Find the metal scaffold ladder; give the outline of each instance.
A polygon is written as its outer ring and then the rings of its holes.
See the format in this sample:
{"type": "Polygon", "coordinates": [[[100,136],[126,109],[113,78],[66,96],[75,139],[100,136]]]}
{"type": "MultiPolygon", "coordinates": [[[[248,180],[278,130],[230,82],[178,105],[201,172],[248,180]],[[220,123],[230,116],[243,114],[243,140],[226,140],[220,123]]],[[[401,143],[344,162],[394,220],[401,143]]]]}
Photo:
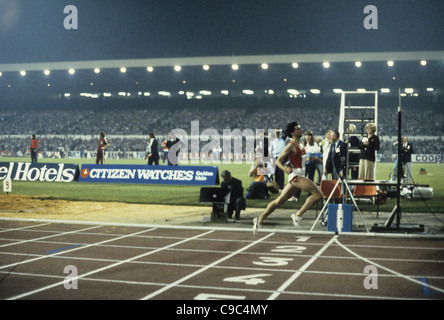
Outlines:
{"type": "MultiPolygon", "coordinates": [[[[378,129],[378,91],[341,91],[341,100],[339,122],[338,130],[344,142],[347,142],[348,146],[347,151],[347,159],[350,159],[350,155],[360,155],[360,149],[356,146],[350,146],[350,138],[354,136],[358,138],[360,142],[363,138],[368,136],[365,130],[366,123],[374,123],[378,129]],[[354,124],[356,127],[356,132],[352,133],[348,132],[347,128],[349,128],[350,124],[354,124]]],[[[355,161],[347,161],[347,174],[350,168],[357,170],[359,170],[359,160],[355,161]]],[[[375,175],[376,178],[376,161],[375,164],[375,175]]]]}

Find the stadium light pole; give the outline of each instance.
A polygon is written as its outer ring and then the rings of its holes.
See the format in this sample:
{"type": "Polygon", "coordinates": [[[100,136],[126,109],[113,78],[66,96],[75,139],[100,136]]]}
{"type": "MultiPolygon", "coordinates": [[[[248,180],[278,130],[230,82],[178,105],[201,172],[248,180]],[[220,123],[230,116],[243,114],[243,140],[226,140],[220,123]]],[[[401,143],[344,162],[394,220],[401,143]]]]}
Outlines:
{"type": "Polygon", "coordinates": [[[400,182],[402,177],[402,167],[400,162],[401,150],[401,146],[402,142],[401,135],[402,114],[401,101],[401,95],[400,88],[398,88],[399,103],[398,106],[398,141],[397,156],[398,162],[397,183],[397,206],[396,210],[397,224],[398,229],[400,226],[401,207],[400,198],[400,190],[401,186],[400,182]]]}
{"type": "Polygon", "coordinates": [[[402,119],[401,96],[400,87],[398,90],[399,101],[398,108],[398,132],[397,155],[398,162],[397,169],[397,189],[396,191],[397,203],[395,207],[392,211],[388,219],[384,225],[384,229],[390,229],[396,214],[397,221],[396,219],[396,227],[399,231],[400,227],[401,213],[402,212],[401,208],[400,197],[401,183],[402,171],[402,167],[400,162],[401,148],[401,133],[402,119]]]}

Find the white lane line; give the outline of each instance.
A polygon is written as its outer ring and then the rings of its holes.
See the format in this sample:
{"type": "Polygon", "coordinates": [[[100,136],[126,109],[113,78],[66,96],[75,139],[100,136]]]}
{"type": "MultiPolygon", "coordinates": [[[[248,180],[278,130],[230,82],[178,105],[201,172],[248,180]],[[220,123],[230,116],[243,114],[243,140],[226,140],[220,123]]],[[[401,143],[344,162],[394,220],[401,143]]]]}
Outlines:
{"type": "MultiPolygon", "coordinates": [[[[183,240],[146,253],[141,254],[137,256],[124,260],[115,263],[89,272],[78,276],[74,279],[80,279],[99,272],[112,268],[131,261],[136,260],[141,258],[161,251],[181,244],[195,239],[206,235],[215,231],[209,231],[190,238],[187,238],[183,240]]],[[[53,288],[58,286],[62,286],[65,282],[65,280],[59,282],[34,290],[12,297],[6,300],[14,300],[19,299],[53,288]]],[[[76,248],[66,251],[55,254],[54,255],[73,251],[96,245],[101,244],[105,242],[115,241],[124,238],[133,236],[145,232],[151,231],[156,229],[150,229],[141,231],[135,233],[112,239],[107,240],[96,244],[92,244],[84,247],[76,248]]]]}
{"type": "Polygon", "coordinates": [[[172,288],[193,277],[211,268],[224,261],[229,259],[234,256],[254,246],[259,243],[275,234],[276,233],[271,233],[262,238],[257,240],[242,248],[237,250],[226,256],[188,275],[168,285],[142,298],[141,300],[147,300],[152,298],[172,288]]]}
{"type": "Polygon", "coordinates": [[[15,231],[27,229],[31,228],[38,227],[46,225],[50,225],[52,223],[43,223],[39,224],[32,225],[16,228],[12,228],[1,230],[0,229],[0,233],[15,231]]]}
{"type": "Polygon", "coordinates": [[[335,239],[335,242],[341,247],[345,250],[359,259],[366,262],[367,263],[377,267],[393,274],[397,276],[405,279],[420,285],[422,286],[426,286],[434,290],[439,292],[444,293],[444,289],[439,288],[428,284],[426,285],[422,282],[411,277],[397,272],[381,265],[376,263],[373,261],[361,256],[350,249],[346,246],[342,244],[339,240],[335,239]]]}
{"type": "MultiPolygon", "coordinates": [[[[0,244],[0,248],[17,245],[25,243],[38,241],[55,237],[62,236],[74,233],[82,232],[82,231],[94,229],[102,227],[100,226],[92,226],[94,227],[90,227],[82,229],[66,232],[58,233],[47,236],[36,238],[30,239],[12,243],[1,245],[0,244]]],[[[2,268],[4,267],[0,267],[0,269],[2,268]]]]}
{"type": "Polygon", "coordinates": [[[330,239],[328,243],[326,244],[314,255],[295,273],[270,296],[267,300],[273,300],[275,299],[286,290],[286,288],[294,282],[308,267],[316,261],[318,257],[320,257],[325,250],[332,244],[337,237],[337,235],[334,236],[334,237],[330,239]]]}
{"type": "MultiPolygon", "coordinates": [[[[127,237],[131,236],[148,231],[151,231],[156,229],[151,229],[149,230],[145,230],[137,232],[132,234],[126,235],[116,238],[114,238],[102,241],[97,243],[89,244],[80,247],[76,247],[71,249],[50,254],[43,255],[36,258],[31,259],[14,263],[7,265],[2,266],[1,265],[0,270],[18,265],[36,261],[39,260],[52,257],[63,254],[72,252],[78,250],[87,248],[92,246],[96,246],[105,243],[121,239],[127,237]]],[[[85,229],[81,229],[76,231],[72,231],[67,233],[59,234],[57,235],[63,235],[72,233],[79,232],[90,229],[99,228],[102,226],[96,226],[94,227],[90,227],[85,229]]],[[[34,241],[39,239],[33,239],[35,240],[23,241],[25,242],[34,241]]],[[[54,236],[49,236],[52,237],[54,236]]]]}

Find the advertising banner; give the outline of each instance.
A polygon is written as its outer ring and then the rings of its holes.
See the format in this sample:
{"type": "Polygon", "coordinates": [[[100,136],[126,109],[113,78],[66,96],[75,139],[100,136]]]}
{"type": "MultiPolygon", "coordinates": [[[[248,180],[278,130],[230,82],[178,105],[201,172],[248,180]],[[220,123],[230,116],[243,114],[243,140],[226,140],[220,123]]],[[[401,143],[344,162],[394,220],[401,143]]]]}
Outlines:
{"type": "Polygon", "coordinates": [[[134,183],[157,184],[192,185],[215,185],[219,184],[218,167],[212,166],[167,166],[145,165],[99,165],[85,164],[81,166],[79,182],[119,183],[134,183]]]}
{"type": "Polygon", "coordinates": [[[29,181],[52,182],[70,182],[77,181],[79,169],[78,164],[66,164],[44,163],[32,163],[10,162],[0,162],[0,180],[10,179],[11,180],[29,181]]]}
{"type": "MultiPolygon", "coordinates": [[[[443,159],[442,154],[412,154],[411,157],[412,163],[441,163],[443,159]]],[[[392,159],[396,159],[397,155],[398,154],[392,154],[392,159]]]]}

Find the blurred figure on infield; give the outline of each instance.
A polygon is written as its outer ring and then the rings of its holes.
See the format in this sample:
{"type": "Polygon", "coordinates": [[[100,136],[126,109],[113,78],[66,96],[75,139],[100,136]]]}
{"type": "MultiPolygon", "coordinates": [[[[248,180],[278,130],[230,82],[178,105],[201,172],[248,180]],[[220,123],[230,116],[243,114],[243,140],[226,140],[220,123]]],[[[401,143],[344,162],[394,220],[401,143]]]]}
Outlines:
{"type": "Polygon", "coordinates": [[[168,135],[168,139],[165,146],[168,150],[168,165],[178,165],[179,161],[179,156],[180,148],[173,148],[177,151],[176,152],[174,157],[170,151],[177,143],[181,143],[180,139],[176,138],[174,134],[171,131],[168,135]]]}
{"type": "Polygon", "coordinates": [[[149,133],[149,140],[147,143],[147,153],[145,157],[145,161],[148,157],[148,165],[152,165],[154,163],[155,165],[159,165],[159,148],[157,139],[155,139],[154,133],[149,133]]]}
{"type": "Polygon", "coordinates": [[[96,164],[104,164],[105,154],[105,149],[110,145],[105,136],[105,132],[101,131],[99,134],[99,141],[97,153],[96,158],[96,164]]]}
{"type": "Polygon", "coordinates": [[[31,156],[31,163],[37,163],[37,151],[39,143],[37,139],[36,138],[35,134],[33,134],[30,148],[31,156]]]}
{"type": "Polygon", "coordinates": [[[162,144],[163,150],[163,164],[165,164],[165,161],[168,161],[168,152],[167,141],[169,140],[165,139],[164,140],[162,144]]]}

